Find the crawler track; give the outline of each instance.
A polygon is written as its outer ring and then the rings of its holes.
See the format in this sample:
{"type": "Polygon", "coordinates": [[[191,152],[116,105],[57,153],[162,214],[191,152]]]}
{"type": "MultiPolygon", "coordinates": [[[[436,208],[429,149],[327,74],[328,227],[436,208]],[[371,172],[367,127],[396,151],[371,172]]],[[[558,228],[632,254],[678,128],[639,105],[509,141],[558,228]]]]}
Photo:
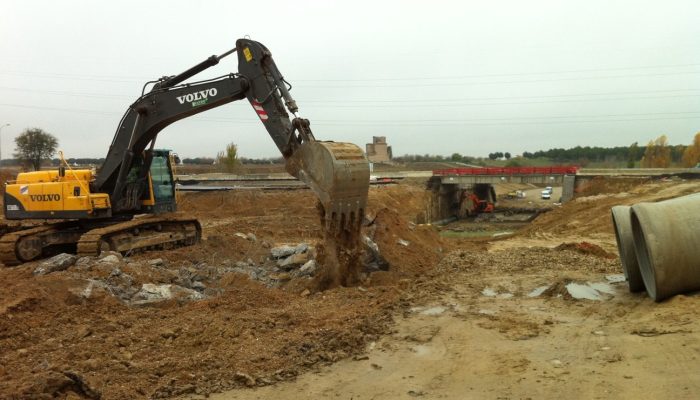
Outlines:
{"type": "Polygon", "coordinates": [[[141,251],[151,249],[170,248],[191,245],[197,243],[201,236],[201,225],[196,219],[182,216],[167,216],[163,217],[147,217],[91,230],[83,234],[77,244],[77,253],[81,256],[96,256],[103,250],[112,250],[124,253],[141,251]]]}
{"type": "Polygon", "coordinates": [[[13,266],[49,255],[59,247],[63,249],[72,249],[82,256],[96,256],[103,250],[111,250],[126,253],[137,252],[152,249],[160,249],[191,245],[197,243],[201,236],[201,225],[196,219],[177,215],[139,217],[123,222],[100,221],[90,225],[77,221],[57,222],[29,228],[19,226],[7,229],[5,234],[0,238],[0,261],[6,266],[13,266]]]}
{"type": "Polygon", "coordinates": [[[0,261],[6,266],[11,266],[23,263],[23,259],[27,258],[32,259],[41,256],[41,237],[45,234],[49,233],[55,230],[57,224],[46,225],[17,231],[6,234],[0,238],[0,261]]]}

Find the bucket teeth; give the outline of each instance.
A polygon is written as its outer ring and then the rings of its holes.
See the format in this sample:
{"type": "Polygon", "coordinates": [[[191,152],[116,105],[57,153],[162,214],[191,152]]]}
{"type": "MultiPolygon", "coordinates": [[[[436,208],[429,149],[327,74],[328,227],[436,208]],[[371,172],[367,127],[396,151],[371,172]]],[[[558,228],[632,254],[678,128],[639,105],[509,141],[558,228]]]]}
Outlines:
{"type": "Polygon", "coordinates": [[[323,214],[326,229],[335,232],[359,232],[367,202],[369,186],[369,164],[362,150],[354,144],[347,143],[313,141],[302,144],[296,152],[287,159],[287,171],[306,183],[317,196],[323,208],[323,214]]]}
{"type": "Polygon", "coordinates": [[[325,227],[328,231],[335,232],[340,232],[347,231],[353,233],[359,232],[364,216],[364,210],[356,205],[346,203],[336,202],[329,207],[326,207],[325,222],[325,227]]]}

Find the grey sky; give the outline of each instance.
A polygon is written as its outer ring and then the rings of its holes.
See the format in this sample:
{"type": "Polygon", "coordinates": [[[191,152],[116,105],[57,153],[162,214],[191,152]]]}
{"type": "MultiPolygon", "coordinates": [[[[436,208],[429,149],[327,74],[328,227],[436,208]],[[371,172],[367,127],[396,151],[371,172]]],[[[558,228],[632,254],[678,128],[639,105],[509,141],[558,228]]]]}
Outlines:
{"type": "MultiPolygon", "coordinates": [[[[700,128],[700,5],[695,1],[304,1],[18,1],[0,0],[0,124],[12,124],[2,130],[2,154],[7,158],[14,147],[13,138],[27,127],[40,127],[57,136],[67,157],[104,157],[121,116],[147,80],[180,72],[210,56],[234,48],[236,39],[247,34],[269,47],[282,73],[294,87],[292,93],[318,139],[353,142],[363,147],[375,135],[386,136],[396,155],[412,153],[450,154],[454,152],[482,156],[494,151],[524,152],[555,147],[629,145],[667,134],[671,143],[689,143],[700,128]]],[[[185,157],[213,156],[229,142],[237,142],[243,157],[278,157],[278,151],[247,102],[236,102],[172,124],[159,135],[156,147],[173,149],[185,157]]],[[[197,78],[219,76],[237,69],[235,57],[230,57],[197,78]]]]}

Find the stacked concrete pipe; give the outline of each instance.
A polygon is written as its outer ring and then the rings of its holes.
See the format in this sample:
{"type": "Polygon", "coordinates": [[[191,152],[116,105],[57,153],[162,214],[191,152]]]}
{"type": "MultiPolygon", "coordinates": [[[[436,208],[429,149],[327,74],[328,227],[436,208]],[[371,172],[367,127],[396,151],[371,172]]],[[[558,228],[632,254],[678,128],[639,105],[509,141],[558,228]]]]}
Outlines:
{"type": "Polygon", "coordinates": [[[613,206],[611,212],[617,245],[624,274],[628,282],[630,292],[640,292],[645,290],[645,286],[642,277],[636,255],[631,223],[631,206],[613,206]]]}
{"type": "Polygon", "coordinates": [[[674,295],[686,292],[700,290],[700,193],[655,203],[640,203],[632,206],[630,216],[631,226],[636,256],[643,281],[649,296],[658,302],[674,295]]]}

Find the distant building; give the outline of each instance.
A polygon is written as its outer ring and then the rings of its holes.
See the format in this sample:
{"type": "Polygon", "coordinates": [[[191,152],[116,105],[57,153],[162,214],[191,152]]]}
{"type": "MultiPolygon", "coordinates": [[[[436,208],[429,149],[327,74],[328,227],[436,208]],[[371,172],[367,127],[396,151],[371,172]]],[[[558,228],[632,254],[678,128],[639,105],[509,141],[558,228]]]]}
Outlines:
{"type": "Polygon", "coordinates": [[[386,137],[384,136],[373,136],[373,143],[366,144],[366,153],[368,158],[370,162],[377,163],[387,162],[391,161],[392,157],[392,151],[391,146],[387,146],[386,137]]]}

